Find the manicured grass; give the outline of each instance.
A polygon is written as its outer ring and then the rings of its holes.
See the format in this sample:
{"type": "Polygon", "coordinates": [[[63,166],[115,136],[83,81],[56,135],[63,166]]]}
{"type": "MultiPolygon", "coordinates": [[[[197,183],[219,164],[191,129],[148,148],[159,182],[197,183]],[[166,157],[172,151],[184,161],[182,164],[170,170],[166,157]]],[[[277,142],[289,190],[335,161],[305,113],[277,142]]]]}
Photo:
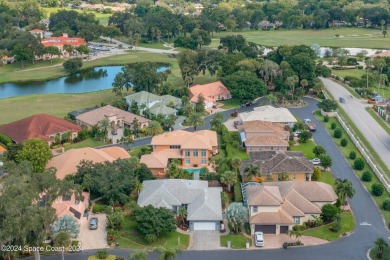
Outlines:
{"type": "Polygon", "coordinates": [[[372,108],[368,107],[366,109],[371,115],[381,126],[390,136],[390,127],[388,123],[384,121],[382,117],[376,112],[372,109],[372,108]]]}
{"type": "Polygon", "coordinates": [[[343,47],[378,48],[387,49],[390,42],[389,38],[383,36],[380,30],[373,29],[359,28],[333,28],[321,30],[277,30],[265,31],[259,30],[227,32],[215,33],[210,47],[217,47],[219,44],[219,38],[224,36],[241,34],[245,37],[247,41],[253,42],[267,46],[294,45],[304,44],[310,46],[313,44],[318,44],[323,47],[343,47]],[[340,37],[335,37],[336,33],[340,35],[340,37]]]}
{"type": "Polygon", "coordinates": [[[223,104],[222,108],[224,109],[228,109],[237,108],[240,106],[240,101],[237,99],[229,99],[231,100],[219,101],[218,102],[223,104]]]}
{"type": "Polygon", "coordinates": [[[140,157],[141,155],[141,150],[143,147],[148,148],[149,148],[150,152],[152,151],[150,146],[141,146],[133,148],[130,152],[130,155],[133,157],[140,157]]]}
{"type": "Polygon", "coordinates": [[[334,189],[336,185],[335,184],[335,179],[332,174],[333,173],[329,172],[321,171],[321,176],[318,181],[326,183],[334,187],[334,189]]]}
{"type": "Polygon", "coordinates": [[[154,42],[156,43],[141,43],[140,41],[139,46],[140,47],[150,48],[166,50],[172,49],[173,48],[165,47],[163,42],[158,43],[154,42]]]}
{"type": "Polygon", "coordinates": [[[220,237],[220,243],[221,247],[227,247],[228,240],[229,241],[231,241],[231,248],[234,249],[245,249],[246,247],[246,243],[248,240],[250,247],[252,242],[252,241],[241,234],[230,234],[228,235],[224,235],[220,237]]]}
{"type": "MultiPolygon", "coordinates": [[[[380,259],[380,258],[377,258],[377,253],[379,252],[379,248],[377,247],[375,247],[371,249],[369,255],[372,260],[380,259]]],[[[388,260],[390,259],[390,247],[385,247],[382,254],[382,258],[381,259],[388,260]]]]}
{"type": "Polygon", "coordinates": [[[238,158],[242,160],[249,160],[249,156],[244,149],[240,148],[240,147],[236,149],[231,144],[227,144],[226,146],[226,150],[227,158],[231,158],[230,159],[234,158],[238,158]]]}
{"type": "Polygon", "coordinates": [[[337,232],[330,231],[329,228],[332,227],[332,223],[322,226],[303,231],[302,234],[303,235],[307,236],[311,236],[326,240],[331,241],[338,239],[340,235],[346,232],[351,232],[355,227],[355,221],[352,213],[348,212],[345,212],[341,214],[341,222],[342,224],[341,229],[337,232]]]}
{"type": "Polygon", "coordinates": [[[356,77],[360,79],[362,75],[363,76],[366,75],[366,71],[362,69],[356,69],[340,70],[336,70],[332,69],[332,74],[336,75],[340,77],[345,78],[347,76],[349,76],[356,77]]]}
{"type": "Polygon", "coordinates": [[[303,152],[306,157],[310,159],[312,159],[316,157],[314,153],[313,152],[313,148],[316,146],[313,140],[309,140],[305,143],[301,143],[295,144],[296,145],[290,147],[290,151],[298,151],[303,152]]]}
{"type": "MultiPolygon", "coordinates": [[[[90,13],[94,14],[96,19],[99,20],[100,24],[104,25],[108,25],[108,20],[111,15],[112,17],[112,14],[106,14],[93,11],[89,10],[90,11],[85,11],[86,13],[90,13]]],[[[56,13],[59,10],[66,10],[70,11],[71,10],[76,11],[80,13],[81,13],[85,12],[83,10],[66,8],[54,7],[42,7],[42,8],[46,13],[47,11],[49,18],[52,13],[56,13]]]]}
{"type": "MultiPolygon", "coordinates": [[[[116,258],[116,256],[114,255],[108,255],[108,257],[103,260],[115,260],[116,258]]],[[[90,256],[86,259],[89,260],[102,260],[98,258],[94,255],[90,256]]]]}
{"type": "MultiPolygon", "coordinates": [[[[353,167],[354,160],[349,159],[349,155],[351,151],[355,152],[358,158],[363,158],[362,156],[340,124],[336,118],[329,118],[329,122],[323,122],[323,117],[318,110],[314,114],[318,120],[320,120],[325,126],[327,130],[345,157],[349,164],[353,167]],[[345,148],[340,145],[340,139],[335,139],[333,136],[333,130],[331,130],[331,124],[336,122],[337,128],[341,128],[343,135],[342,133],[342,138],[347,138],[348,144],[345,148]]],[[[390,222],[390,212],[382,209],[382,205],[384,200],[389,198],[389,194],[385,191],[380,197],[372,196],[374,200],[378,206],[388,226],[390,222]]],[[[371,182],[361,182],[366,188],[370,193],[372,184],[376,183],[380,183],[380,182],[376,175],[373,172],[373,177],[371,182]]],[[[362,174],[366,171],[372,171],[366,163],[364,169],[359,171],[355,169],[355,172],[358,176],[361,180],[362,174]]]]}
{"type": "Polygon", "coordinates": [[[105,145],[105,143],[101,141],[96,140],[92,138],[88,138],[88,139],[82,141],[78,143],[71,144],[67,146],[65,146],[65,150],[80,148],[89,147],[96,147],[100,146],[105,145]]]}

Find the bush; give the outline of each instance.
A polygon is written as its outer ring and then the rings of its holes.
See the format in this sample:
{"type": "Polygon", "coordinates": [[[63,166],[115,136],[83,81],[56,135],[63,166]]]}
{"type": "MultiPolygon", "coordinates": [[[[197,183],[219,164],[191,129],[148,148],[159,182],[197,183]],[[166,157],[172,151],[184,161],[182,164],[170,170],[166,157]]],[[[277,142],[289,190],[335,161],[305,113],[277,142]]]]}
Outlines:
{"type": "Polygon", "coordinates": [[[357,170],[363,170],[363,169],[365,165],[365,161],[361,158],[357,158],[356,160],[355,158],[354,165],[354,169],[357,170]]]}
{"type": "Polygon", "coordinates": [[[322,207],[321,212],[322,210],[321,217],[324,222],[328,222],[328,223],[333,221],[335,217],[338,213],[338,210],[334,205],[330,204],[326,204],[322,207]]]}
{"type": "Polygon", "coordinates": [[[331,122],[331,129],[334,130],[337,126],[337,124],[333,122],[332,124],[331,122]]]}
{"type": "Polygon", "coordinates": [[[330,116],[326,115],[324,117],[324,122],[329,122],[329,117],[330,116]]]}
{"type": "Polygon", "coordinates": [[[314,171],[311,178],[312,181],[318,181],[321,177],[321,172],[319,168],[317,166],[316,168],[315,166],[314,171]]]}
{"type": "Polygon", "coordinates": [[[337,127],[334,131],[334,137],[337,138],[341,138],[342,136],[342,130],[338,128],[337,127]]]}
{"type": "Polygon", "coordinates": [[[335,232],[339,232],[342,226],[341,221],[335,221],[332,226],[332,231],[335,232]]]}
{"type": "Polygon", "coordinates": [[[101,213],[106,212],[108,207],[104,205],[98,204],[94,204],[92,210],[93,213],[101,213]]]}
{"type": "Polygon", "coordinates": [[[106,259],[108,256],[108,251],[104,249],[102,250],[98,250],[95,255],[98,259],[106,259]]]}
{"type": "Polygon", "coordinates": [[[325,112],[331,112],[337,109],[337,102],[332,100],[327,99],[325,100],[324,100],[318,103],[318,107],[324,111],[325,112]]]}
{"type": "Polygon", "coordinates": [[[390,211],[390,199],[387,199],[383,202],[382,207],[385,211],[390,211]]]}
{"type": "Polygon", "coordinates": [[[384,191],[384,189],[383,185],[379,183],[376,183],[371,186],[371,190],[373,195],[378,197],[382,195],[384,191]]]}
{"type": "Polygon", "coordinates": [[[342,147],[346,147],[348,143],[347,139],[343,138],[341,141],[341,143],[340,143],[342,147]]]}
{"type": "Polygon", "coordinates": [[[305,143],[312,137],[312,133],[308,131],[305,131],[303,132],[298,135],[299,139],[300,144],[301,143],[305,143]]]}
{"type": "Polygon", "coordinates": [[[304,225],[294,225],[292,229],[294,230],[292,231],[302,231],[306,229],[306,226],[304,225]]]}
{"type": "Polygon", "coordinates": [[[0,133],[0,143],[6,145],[7,147],[11,146],[13,142],[12,143],[12,139],[5,135],[0,133]]]}
{"type": "Polygon", "coordinates": [[[234,184],[234,201],[237,202],[242,202],[243,200],[241,190],[241,183],[238,182],[234,184]]]}
{"type": "Polygon", "coordinates": [[[351,151],[349,155],[349,157],[352,161],[353,160],[356,158],[356,152],[355,151],[351,151]]]}
{"type": "Polygon", "coordinates": [[[358,69],[363,69],[363,66],[362,65],[358,65],[357,68],[358,69]]]}
{"type": "Polygon", "coordinates": [[[366,182],[370,182],[372,179],[372,173],[367,171],[368,172],[364,172],[361,179],[362,179],[362,181],[366,182]]]}

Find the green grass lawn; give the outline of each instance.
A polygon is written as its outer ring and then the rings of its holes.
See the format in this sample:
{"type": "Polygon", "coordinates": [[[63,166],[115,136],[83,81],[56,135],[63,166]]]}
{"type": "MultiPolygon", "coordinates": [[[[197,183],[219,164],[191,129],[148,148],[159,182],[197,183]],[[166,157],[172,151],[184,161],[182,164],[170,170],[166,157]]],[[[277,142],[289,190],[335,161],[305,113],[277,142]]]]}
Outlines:
{"type": "Polygon", "coordinates": [[[231,144],[227,144],[226,149],[227,158],[229,158],[231,159],[236,157],[242,160],[249,160],[249,156],[246,152],[245,150],[240,147],[236,149],[231,144]]]}
{"type": "Polygon", "coordinates": [[[350,76],[359,78],[360,80],[361,76],[366,76],[366,71],[362,69],[356,69],[340,70],[336,70],[332,69],[332,74],[336,75],[340,77],[345,78],[346,76],[350,76]]]}
{"type": "Polygon", "coordinates": [[[371,108],[367,107],[366,109],[378,123],[379,124],[380,124],[383,129],[390,135],[390,127],[388,123],[384,121],[380,115],[371,108]]]}
{"type": "Polygon", "coordinates": [[[321,176],[318,181],[326,183],[334,187],[334,189],[336,185],[335,184],[335,179],[332,174],[333,173],[329,172],[322,171],[321,174],[321,176]]]}
{"type": "Polygon", "coordinates": [[[229,99],[231,100],[219,101],[218,102],[223,104],[222,108],[224,109],[228,109],[237,108],[240,106],[240,101],[237,99],[229,99]]]}
{"type": "Polygon", "coordinates": [[[151,148],[150,146],[141,146],[133,148],[130,152],[130,155],[133,157],[140,157],[141,155],[141,149],[144,148],[144,147],[149,149],[150,151],[149,153],[151,153],[151,148]]]}
{"type": "Polygon", "coordinates": [[[52,13],[56,13],[59,10],[66,10],[70,11],[71,10],[76,11],[80,13],[87,12],[85,13],[90,13],[94,14],[96,19],[99,20],[100,24],[104,25],[108,25],[108,21],[110,16],[112,16],[112,14],[106,14],[89,10],[90,11],[85,11],[77,9],[64,8],[56,7],[41,7],[48,15],[49,18],[52,13]]]}
{"type": "Polygon", "coordinates": [[[219,44],[219,38],[224,36],[241,34],[245,37],[247,41],[253,42],[267,46],[294,45],[298,45],[303,44],[311,46],[313,44],[318,44],[323,47],[343,47],[378,48],[387,49],[390,43],[390,38],[388,37],[384,38],[380,30],[361,28],[329,28],[331,29],[317,30],[279,30],[273,31],[251,30],[215,33],[210,47],[217,47],[219,44]],[[335,37],[336,33],[340,35],[340,37],[335,37]]]}
{"type": "Polygon", "coordinates": [[[246,247],[246,242],[248,241],[251,247],[252,241],[241,234],[230,234],[228,235],[224,235],[220,237],[220,243],[221,247],[227,247],[228,240],[229,241],[231,241],[231,248],[234,249],[245,249],[246,247]]]}
{"type": "Polygon", "coordinates": [[[290,147],[290,151],[298,151],[303,152],[305,156],[309,159],[312,159],[316,157],[314,153],[313,154],[313,149],[316,145],[315,144],[312,140],[308,140],[307,143],[301,143],[295,144],[295,145],[290,147]]]}
{"type": "Polygon", "coordinates": [[[355,227],[355,221],[352,213],[348,212],[345,212],[341,214],[341,216],[342,226],[339,232],[333,232],[328,229],[332,226],[332,223],[322,226],[303,231],[302,234],[303,235],[307,236],[311,236],[326,240],[331,241],[335,240],[339,238],[341,234],[352,231],[355,227]]]}
{"type": "Polygon", "coordinates": [[[382,258],[377,258],[377,253],[379,252],[379,248],[377,247],[375,247],[371,249],[369,255],[372,260],[380,259],[389,260],[390,260],[390,247],[385,247],[382,254],[382,258]]]}
{"type": "Polygon", "coordinates": [[[92,138],[87,138],[87,139],[82,141],[78,143],[71,144],[67,146],[65,146],[65,150],[80,148],[89,147],[96,147],[100,146],[105,145],[105,143],[101,141],[96,140],[92,138]]]}

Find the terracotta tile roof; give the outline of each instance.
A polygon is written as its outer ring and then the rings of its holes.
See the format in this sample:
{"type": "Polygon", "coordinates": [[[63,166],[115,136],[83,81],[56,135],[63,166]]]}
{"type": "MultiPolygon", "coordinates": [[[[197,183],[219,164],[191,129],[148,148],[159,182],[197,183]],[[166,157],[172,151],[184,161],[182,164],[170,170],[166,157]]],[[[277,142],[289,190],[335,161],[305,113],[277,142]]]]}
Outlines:
{"type": "Polygon", "coordinates": [[[190,101],[195,102],[197,102],[198,97],[201,93],[205,99],[205,101],[216,101],[217,99],[216,97],[219,95],[223,95],[230,94],[230,91],[224,86],[222,82],[218,81],[212,83],[200,85],[195,85],[190,87],[189,89],[191,93],[191,97],[190,101]]]}
{"type": "Polygon", "coordinates": [[[2,153],[6,151],[7,149],[0,145],[0,153],[2,153]]]}
{"type": "Polygon", "coordinates": [[[175,158],[183,158],[183,156],[181,150],[177,149],[167,149],[160,151],[151,153],[154,154],[159,154],[164,156],[170,159],[175,158]]]}
{"type": "Polygon", "coordinates": [[[62,197],[61,197],[54,201],[52,207],[56,210],[56,214],[57,218],[64,217],[62,216],[67,215],[71,216],[76,219],[79,224],[81,220],[81,219],[88,204],[89,198],[89,193],[87,192],[83,192],[82,195],[84,199],[84,200],[78,203],[76,203],[76,199],[75,194],[72,194],[72,195],[69,201],[64,201],[62,197]],[[72,211],[77,211],[79,214],[80,218],[73,213],[72,211]]]}
{"type": "Polygon", "coordinates": [[[205,130],[193,132],[190,132],[182,130],[178,130],[169,132],[156,136],[152,137],[151,145],[157,145],[155,146],[164,145],[180,145],[182,149],[210,149],[211,151],[212,147],[218,146],[217,135],[215,131],[205,130]]]}
{"type": "Polygon", "coordinates": [[[284,139],[288,139],[290,135],[290,132],[284,130],[284,125],[283,125],[279,123],[275,123],[268,121],[254,120],[256,121],[246,121],[242,123],[244,124],[240,126],[240,129],[246,133],[273,133],[278,137],[284,139]]]}
{"type": "Polygon", "coordinates": [[[90,148],[70,149],[64,153],[54,157],[50,160],[46,166],[47,169],[52,167],[56,168],[56,177],[59,179],[64,179],[66,175],[75,174],[77,171],[77,167],[81,162],[82,160],[91,161],[95,163],[101,163],[106,161],[111,162],[118,159],[127,159],[131,157],[123,148],[117,147],[112,147],[108,148],[98,149],[90,148]]]}
{"type": "Polygon", "coordinates": [[[255,136],[251,138],[250,138],[245,141],[245,145],[248,146],[289,146],[288,141],[281,139],[275,136],[255,136]]]}
{"type": "Polygon", "coordinates": [[[37,138],[47,141],[52,140],[47,136],[70,131],[73,132],[78,132],[82,129],[77,125],[70,122],[69,121],[46,114],[37,114],[8,124],[0,125],[0,132],[8,136],[16,142],[20,143],[28,139],[37,138]]]}
{"type": "Polygon", "coordinates": [[[248,195],[248,205],[252,205],[273,206],[280,206],[283,201],[279,191],[277,187],[269,187],[269,189],[264,188],[259,190],[257,186],[249,186],[245,189],[248,195]]]}
{"type": "Polygon", "coordinates": [[[133,120],[136,118],[140,124],[146,123],[150,122],[150,120],[142,117],[123,110],[117,108],[110,105],[105,105],[107,106],[102,107],[80,114],[76,116],[76,120],[79,120],[91,126],[97,125],[100,121],[106,117],[111,116],[116,116],[119,120],[119,118],[123,118],[123,121],[127,123],[128,124],[132,124],[133,120]]]}
{"type": "Polygon", "coordinates": [[[165,156],[158,153],[151,153],[153,154],[142,155],[140,161],[140,163],[144,163],[149,168],[160,169],[164,169],[167,167],[168,161],[168,157],[165,156]]]}
{"type": "Polygon", "coordinates": [[[46,47],[49,46],[62,46],[66,44],[69,44],[76,47],[81,45],[85,45],[87,44],[85,40],[86,39],[76,37],[70,38],[72,37],[67,37],[61,36],[59,37],[51,37],[42,39],[41,43],[46,47]]]}
{"type": "Polygon", "coordinates": [[[276,212],[261,212],[255,215],[250,217],[250,224],[266,224],[270,225],[274,224],[285,224],[289,225],[294,224],[293,218],[286,213],[285,211],[281,210],[280,210],[276,212]]]}
{"type": "Polygon", "coordinates": [[[38,29],[32,29],[34,30],[30,30],[30,32],[35,33],[41,33],[45,31],[38,29]]]}
{"type": "Polygon", "coordinates": [[[386,51],[376,54],[374,54],[370,56],[371,58],[384,57],[390,57],[390,50],[386,50],[386,51]]]}

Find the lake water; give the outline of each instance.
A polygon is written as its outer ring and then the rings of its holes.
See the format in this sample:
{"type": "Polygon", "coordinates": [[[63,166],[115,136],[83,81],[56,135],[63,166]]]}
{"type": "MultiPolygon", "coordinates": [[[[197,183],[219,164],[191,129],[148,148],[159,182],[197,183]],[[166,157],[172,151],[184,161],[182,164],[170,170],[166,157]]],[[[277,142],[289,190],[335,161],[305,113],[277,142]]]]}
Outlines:
{"type": "MultiPolygon", "coordinates": [[[[79,73],[47,81],[37,82],[21,82],[0,84],[0,98],[4,98],[34,94],[61,93],[80,93],[98,91],[112,88],[112,84],[117,73],[121,71],[122,66],[105,66],[103,67],[97,67],[84,70],[79,73]]],[[[160,67],[157,71],[163,71],[167,69],[167,67],[160,67]]]]}

